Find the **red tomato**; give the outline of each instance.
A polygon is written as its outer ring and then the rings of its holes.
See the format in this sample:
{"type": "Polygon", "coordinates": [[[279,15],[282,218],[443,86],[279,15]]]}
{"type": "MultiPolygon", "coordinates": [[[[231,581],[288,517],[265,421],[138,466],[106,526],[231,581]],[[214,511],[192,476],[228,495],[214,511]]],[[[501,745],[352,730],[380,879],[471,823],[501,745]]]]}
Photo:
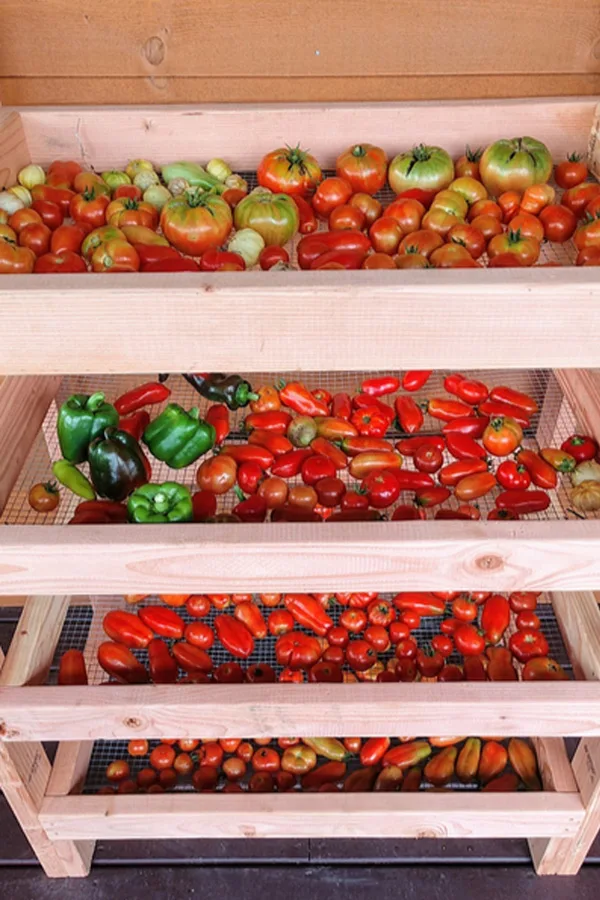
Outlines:
{"type": "Polygon", "coordinates": [[[397,220],[390,216],[384,216],[373,223],[369,230],[369,235],[372,245],[376,252],[382,252],[391,255],[395,253],[402,238],[403,234],[401,227],[397,220]]]}
{"type": "Polygon", "coordinates": [[[384,626],[380,625],[371,625],[364,631],[364,638],[377,652],[386,652],[390,646],[390,638],[388,632],[384,626]]]}
{"type": "Polygon", "coordinates": [[[582,218],[585,214],[586,208],[591,201],[600,196],[600,185],[595,182],[580,184],[565,191],[561,198],[561,204],[567,207],[574,213],[577,218],[582,218]]]}
{"type": "Polygon", "coordinates": [[[321,170],[315,158],[307,152],[302,150],[298,146],[294,148],[285,147],[275,150],[267,154],[261,161],[257,170],[257,179],[260,186],[268,188],[275,193],[283,193],[304,196],[311,192],[318,185],[322,178],[321,170]]]}
{"type": "Polygon", "coordinates": [[[506,490],[524,490],[528,488],[531,483],[531,477],[525,467],[511,460],[505,460],[498,468],[496,472],[496,477],[499,484],[506,490]]]}
{"type": "Polygon", "coordinates": [[[509,639],[509,647],[513,655],[519,662],[524,663],[533,658],[541,656],[543,657],[548,656],[549,650],[548,642],[544,636],[539,630],[531,629],[514,632],[509,639]]]}
{"type": "Polygon", "coordinates": [[[414,463],[417,470],[421,472],[430,473],[437,472],[441,467],[443,463],[443,454],[437,446],[425,443],[418,448],[414,455],[414,463]]]}
{"type": "Polygon", "coordinates": [[[425,213],[425,206],[417,200],[409,198],[396,198],[385,210],[385,217],[390,217],[396,219],[401,229],[403,235],[409,234],[418,231],[421,227],[421,222],[425,213]]]}
{"type": "Polygon", "coordinates": [[[301,467],[301,475],[305,484],[312,486],[324,478],[331,478],[336,476],[336,469],[332,460],[327,457],[319,455],[314,455],[304,460],[301,467]]]}
{"type": "Polygon", "coordinates": [[[430,261],[433,266],[437,268],[469,268],[478,267],[476,262],[467,248],[459,243],[450,242],[439,248],[432,253],[430,257],[430,261]]]}
{"type": "Polygon", "coordinates": [[[452,615],[457,619],[463,622],[472,622],[477,618],[478,612],[477,604],[470,600],[468,596],[461,596],[452,601],[452,615]]]}
{"type": "Polygon", "coordinates": [[[50,246],[51,232],[49,228],[42,223],[34,223],[25,226],[21,231],[18,237],[19,245],[28,248],[33,251],[37,258],[48,252],[50,246]]]}
{"type": "Polygon", "coordinates": [[[532,237],[541,242],[544,238],[544,228],[542,223],[538,217],[528,212],[520,212],[512,219],[510,225],[511,231],[519,231],[522,237],[532,237]]]}
{"type": "Polygon", "coordinates": [[[396,269],[397,267],[396,263],[392,257],[385,253],[377,252],[366,257],[361,266],[362,269],[396,269]]]}
{"type": "Polygon", "coordinates": [[[81,245],[89,230],[85,223],[77,223],[73,225],[62,225],[53,231],[50,242],[50,250],[54,253],[62,253],[65,251],[70,251],[79,254],[81,250],[81,245]]]}
{"type": "Polygon", "coordinates": [[[194,189],[169,200],[162,210],[160,218],[160,223],[163,234],[177,250],[191,256],[201,256],[206,250],[218,248],[225,240],[231,231],[233,221],[230,207],[223,199],[215,194],[198,189],[194,189]]]}
{"type": "Polygon", "coordinates": [[[530,266],[534,264],[539,257],[540,249],[539,241],[532,237],[523,237],[520,232],[510,229],[504,234],[495,236],[489,241],[487,253],[490,259],[500,254],[507,253],[511,253],[518,257],[521,263],[526,266],[530,266]]]}
{"type": "Polygon", "coordinates": [[[434,250],[442,246],[444,242],[441,236],[432,231],[425,229],[421,229],[403,237],[399,245],[398,250],[400,254],[407,254],[411,253],[420,254],[428,258],[434,250]]]}
{"type": "Polygon", "coordinates": [[[327,219],[334,209],[347,203],[352,195],[353,191],[349,183],[342,178],[338,177],[331,177],[323,180],[318,186],[312,200],[313,207],[319,216],[327,219]]]}
{"type": "Polygon", "coordinates": [[[452,243],[456,243],[466,248],[473,259],[478,259],[482,254],[486,247],[486,239],[481,229],[478,228],[473,225],[459,224],[452,227],[448,234],[448,241],[452,243]]]}
{"type": "Polygon", "coordinates": [[[570,239],[574,233],[577,222],[576,214],[564,205],[553,204],[546,207],[539,213],[539,219],[543,226],[545,239],[554,242],[562,243],[570,239]]]}
{"type": "Polygon", "coordinates": [[[460,624],[456,629],[453,636],[457,650],[465,656],[477,656],[484,652],[485,648],[485,638],[479,632],[475,626],[471,624],[460,624]]]}
{"type": "Polygon", "coordinates": [[[341,626],[351,633],[358,633],[364,630],[367,624],[368,618],[364,610],[357,608],[348,607],[342,613],[339,621],[341,626]]]}
{"type": "Polygon", "coordinates": [[[379,218],[382,212],[382,205],[377,199],[363,192],[353,194],[347,204],[355,208],[362,212],[365,218],[365,222],[366,226],[370,226],[375,220],[379,218]]]}
{"type": "Polygon", "coordinates": [[[383,509],[388,507],[394,503],[398,498],[400,494],[400,484],[393,472],[384,470],[370,473],[364,480],[362,485],[367,494],[370,506],[376,509],[383,509]]]}
{"type": "Polygon", "coordinates": [[[480,180],[479,163],[483,151],[480,147],[473,151],[467,144],[465,154],[459,157],[455,164],[455,171],[456,177],[469,177],[480,180]]]}
{"type": "Polygon", "coordinates": [[[503,233],[502,223],[492,215],[481,215],[471,219],[471,226],[481,232],[486,242],[495,236],[503,233]]]}
{"type": "Polygon", "coordinates": [[[51,201],[41,199],[33,202],[30,208],[38,213],[45,224],[52,230],[56,229],[63,223],[64,215],[59,205],[51,201]]]}
{"type": "Polygon", "coordinates": [[[346,658],[349,665],[356,671],[362,672],[370,668],[377,660],[377,651],[365,640],[360,639],[350,641],[346,649],[346,658]]]}
{"type": "Polygon", "coordinates": [[[387,157],[385,151],[374,145],[366,143],[352,146],[338,157],[336,164],[336,174],[350,184],[353,192],[361,192],[371,195],[382,189],[386,182],[387,168],[387,157]]]}
{"type": "Polygon", "coordinates": [[[454,650],[454,643],[451,637],[443,634],[435,636],[432,640],[431,643],[434,650],[442,655],[445,659],[449,657],[454,650]]]}
{"type": "Polygon", "coordinates": [[[565,190],[576,186],[585,181],[588,174],[588,168],[586,163],[582,161],[582,155],[573,153],[568,156],[566,160],[555,166],[555,178],[557,185],[565,190]]]}
{"type": "Polygon", "coordinates": [[[362,230],[365,224],[365,216],[363,212],[356,207],[349,204],[344,204],[333,209],[329,217],[329,228],[331,231],[354,230],[362,230]]]}
{"type": "Polygon", "coordinates": [[[490,216],[500,222],[502,222],[503,218],[502,208],[494,201],[489,199],[482,199],[474,202],[470,207],[468,213],[468,218],[470,222],[481,216],[490,216]]]}
{"type": "Polygon", "coordinates": [[[517,614],[516,621],[517,630],[539,630],[541,625],[539,617],[532,611],[522,611],[517,614]]]}

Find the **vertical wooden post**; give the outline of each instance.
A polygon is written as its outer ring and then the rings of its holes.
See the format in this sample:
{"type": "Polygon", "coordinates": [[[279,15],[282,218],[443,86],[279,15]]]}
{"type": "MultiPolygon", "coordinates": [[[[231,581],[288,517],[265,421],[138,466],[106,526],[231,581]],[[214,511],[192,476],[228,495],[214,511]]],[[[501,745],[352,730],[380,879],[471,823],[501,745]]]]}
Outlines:
{"type": "MultiPolygon", "coordinates": [[[[22,829],[47,875],[53,877],[84,876],[89,873],[94,846],[93,841],[51,841],[39,822],[39,811],[48,786],[51,773],[51,765],[41,743],[21,743],[0,742],[0,786],[22,829]]],[[[32,597],[27,600],[0,673],[0,685],[40,684],[46,678],[69,604],[69,597],[32,597]]]]}

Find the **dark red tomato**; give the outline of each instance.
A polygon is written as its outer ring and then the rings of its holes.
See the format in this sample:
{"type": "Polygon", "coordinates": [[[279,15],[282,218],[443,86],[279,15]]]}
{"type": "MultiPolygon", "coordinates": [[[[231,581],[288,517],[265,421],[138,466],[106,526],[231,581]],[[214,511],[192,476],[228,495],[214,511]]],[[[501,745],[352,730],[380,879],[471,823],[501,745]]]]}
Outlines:
{"type": "Polygon", "coordinates": [[[364,632],[364,638],[373,648],[379,652],[386,652],[390,646],[390,638],[387,629],[381,625],[370,625],[364,632]]]}
{"type": "Polygon", "coordinates": [[[343,612],[340,618],[340,625],[349,632],[354,633],[360,633],[366,627],[368,619],[364,610],[357,608],[352,608],[348,607],[343,612]]]}
{"type": "Polygon", "coordinates": [[[404,657],[397,660],[395,671],[397,681],[408,683],[416,681],[417,673],[416,659],[412,658],[408,658],[404,657]]]}
{"type": "Polygon", "coordinates": [[[477,656],[484,652],[485,648],[485,639],[473,624],[460,624],[455,631],[453,636],[457,650],[465,656],[477,656]]]}
{"type": "Polygon", "coordinates": [[[452,615],[457,619],[463,622],[472,622],[477,618],[478,612],[478,608],[476,603],[472,602],[468,596],[461,596],[452,601],[452,615]]]}
{"type": "Polygon", "coordinates": [[[450,636],[439,634],[432,639],[431,643],[434,650],[442,655],[445,659],[449,657],[454,650],[454,642],[450,636]]]}
{"type": "Polygon", "coordinates": [[[312,667],[309,671],[308,681],[313,682],[343,683],[343,673],[341,665],[333,661],[329,661],[321,660],[312,667]]]}
{"type": "Polygon", "coordinates": [[[437,472],[441,467],[443,463],[443,455],[440,449],[435,445],[425,443],[418,448],[414,455],[414,461],[415,467],[419,472],[432,473],[437,472]]]}
{"type": "MultiPolygon", "coordinates": [[[[456,665],[446,664],[438,676],[438,681],[443,683],[450,682],[459,682],[464,680],[464,675],[461,669],[456,665]]],[[[468,625],[463,627],[469,627],[468,625]]]]}
{"type": "Polygon", "coordinates": [[[514,592],[509,595],[509,604],[513,612],[518,613],[522,611],[536,611],[539,594],[535,592],[530,592],[522,591],[520,592],[514,592]]]}
{"type": "Polygon", "coordinates": [[[561,446],[561,449],[573,456],[577,463],[580,463],[589,460],[594,459],[598,451],[598,445],[594,438],[588,436],[575,434],[570,436],[561,446]]]}
{"type": "Polygon", "coordinates": [[[350,641],[346,649],[346,658],[349,665],[356,671],[365,671],[370,668],[377,660],[377,651],[366,641],[362,639],[358,639],[350,641]]]}
{"type": "Polygon", "coordinates": [[[369,605],[367,609],[368,619],[370,623],[376,625],[388,626],[396,619],[396,613],[395,609],[391,603],[384,599],[374,599],[369,605]]]}
{"type": "Polygon", "coordinates": [[[434,678],[440,673],[444,666],[444,658],[441,653],[435,651],[431,653],[419,650],[417,656],[416,662],[418,671],[423,678],[434,678]]]}
{"type": "Polygon", "coordinates": [[[415,641],[411,638],[404,638],[397,642],[396,646],[395,653],[397,659],[416,659],[418,650],[418,647],[415,641]]]}
{"type": "Polygon", "coordinates": [[[340,504],[346,492],[346,486],[340,478],[336,477],[324,477],[315,483],[314,488],[317,494],[318,502],[320,504],[328,509],[332,509],[340,504]]]}
{"type": "Polygon", "coordinates": [[[562,243],[570,239],[575,231],[577,222],[577,218],[574,212],[566,206],[557,204],[546,206],[539,214],[539,219],[544,228],[544,236],[548,241],[562,243]]]}
{"type": "Polygon", "coordinates": [[[337,177],[331,177],[323,180],[317,188],[312,200],[313,207],[319,216],[327,219],[335,208],[347,204],[353,192],[351,185],[345,179],[337,177]]]}
{"type": "Polygon", "coordinates": [[[330,645],[337,647],[344,648],[347,646],[349,639],[349,633],[348,629],[341,625],[331,627],[327,633],[327,639],[330,645]]]}
{"type": "Polygon", "coordinates": [[[390,639],[393,644],[396,644],[403,640],[410,638],[410,630],[406,623],[398,621],[393,621],[389,627],[389,633],[390,639]]]}
{"type": "Polygon", "coordinates": [[[24,227],[21,231],[18,238],[19,245],[31,249],[37,258],[49,252],[51,232],[49,227],[42,223],[33,223],[24,227]]]}
{"type": "Polygon", "coordinates": [[[588,168],[581,155],[576,153],[571,153],[566,160],[559,163],[555,168],[555,179],[558,186],[566,190],[580,184],[586,180],[588,173],[588,168]]]}
{"type": "Polygon", "coordinates": [[[30,208],[39,214],[44,224],[52,230],[56,229],[63,223],[64,215],[60,207],[56,203],[46,200],[39,199],[33,202],[30,208]]]}
{"type": "Polygon", "coordinates": [[[532,611],[522,611],[517,614],[516,621],[517,630],[540,630],[541,622],[538,616],[532,611]]]}
{"type": "Polygon", "coordinates": [[[513,655],[519,662],[524,663],[535,657],[543,657],[548,656],[549,650],[549,646],[547,640],[539,630],[531,629],[514,632],[509,639],[509,647],[513,655]]]}
{"type": "Polygon", "coordinates": [[[265,247],[261,252],[259,258],[259,263],[262,270],[266,271],[271,269],[275,264],[280,262],[285,263],[289,263],[289,255],[287,251],[284,247],[274,245],[265,247]]]}
{"type": "Polygon", "coordinates": [[[47,253],[37,258],[34,267],[34,273],[51,274],[79,273],[88,271],[84,258],[75,253],[67,250],[59,253],[47,253]]]}
{"type": "Polygon", "coordinates": [[[366,494],[355,491],[346,491],[341,501],[341,506],[342,510],[352,510],[367,509],[369,505],[369,501],[366,494]]]}
{"type": "Polygon", "coordinates": [[[392,255],[396,252],[403,235],[401,227],[397,220],[390,216],[384,216],[373,223],[369,229],[369,235],[372,245],[376,252],[380,252],[392,255]]]}
{"type": "Polygon", "coordinates": [[[373,472],[366,477],[362,484],[362,488],[366,491],[368,499],[370,505],[376,509],[381,509],[386,508],[393,504],[398,498],[400,494],[400,484],[393,472],[384,470],[377,472],[373,472]]]}
{"type": "Polygon", "coordinates": [[[320,455],[314,455],[303,461],[301,468],[301,475],[304,483],[313,486],[319,481],[324,478],[332,478],[336,476],[336,469],[334,463],[330,458],[320,455]]]}
{"type": "Polygon", "coordinates": [[[418,629],[421,624],[421,615],[414,610],[403,610],[399,617],[400,621],[408,627],[410,632],[418,629]]]}
{"type": "Polygon", "coordinates": [[[263,469],[255,461],[248,461],[242,463],[237,470],[237,482],[241,490],[247,494],[255,494],[260,484],[264,477],[263,469]]]}

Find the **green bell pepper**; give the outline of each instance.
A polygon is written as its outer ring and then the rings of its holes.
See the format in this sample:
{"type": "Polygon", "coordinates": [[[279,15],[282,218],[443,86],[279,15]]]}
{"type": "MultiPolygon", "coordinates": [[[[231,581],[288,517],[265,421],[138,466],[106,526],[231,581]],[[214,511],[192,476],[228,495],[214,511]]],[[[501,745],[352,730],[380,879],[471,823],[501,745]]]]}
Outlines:
{"type": "Polygon", "coordinates": [[[67,461],[77,464],[86,460],[90,443],[103,432],[105,428],[117,426],[119,421],[119,415],[114,406],[106,402],[104,393],[98,392],[91,395],[77,394],[71,396],[61,407],[58,415],[57,428],[59,442],[62,455],[67,461]]]}
{"type": "Polygon", "coordinates": [[[215,445],[216,435],[214,427],[199,417],[199,411],[197,406],[188,412],[176,403],[167,404],[163,412],[146,427],[142,439],[153,455],[173,469],[179,469],[191,464],[215,445]]]}
{"type": "Polygon", "coordinates": [[[138,487],[145,484],[148,480],[141,449],[133,436],[116,428],[109,427],[90,444],[88,455],[91,481],[99,495],[114,501],[122,501],[138,487]]]}
{"type": "Polygon", "coordinates": [[[193,510],[191,494],[187,487],[174,482],[166,482],[162,484],[146,484],[135,491],[129,498],[127,507],[129,520],[134,523],[149,524],[175,522],[189,522],[193,520],[193,510]]]}
{"type": "Polygon", "coordinates": [[[64,459],[55,462],[52,467],[53,473],[59,482],[73,493],[87,500],[94,500],[96,497],[96,493],[87,477],[72,463],[64,459]]]}

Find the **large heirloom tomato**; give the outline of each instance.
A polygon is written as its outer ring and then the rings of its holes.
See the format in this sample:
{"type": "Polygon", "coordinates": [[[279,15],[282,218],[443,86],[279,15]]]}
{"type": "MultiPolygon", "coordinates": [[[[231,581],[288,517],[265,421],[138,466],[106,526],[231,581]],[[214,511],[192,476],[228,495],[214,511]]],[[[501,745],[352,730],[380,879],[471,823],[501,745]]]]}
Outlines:
{"type": "Polygon", "coordinates": [[[371,144],[366,143],[353,146],[339,156],[336,162],[336,174],[347,181],[351,186],[354,193],[361,192],[371,195],[382,189],[385,184],[387,169],[387,157],[384,150],[371,144]]]}
{"type": "Polygon", "coordinates": [[[263,238],[267,246],[277,245],[282,246],[290,240],[298,231],[299,221],[298,208],[291,197],[283,193],[274,194],[270,192],[262,192],[258,191],[250,194],[237,205],[234,212],[234,220],[236,229],[250,228],[259,233],[263,238]]]}
{"type": "Polygon", "coordinates": [[[167,202],[162,211],[160,223],[163,234],[178,251],[193,256],[200,256],[207,250],[219,247],[230,233],[232,226],[232,216],[230,207],[222,198],[214,194],[196,189],[191,189],[167,202]]]}
{"type": "Polygon", "coordinates": [[[410,151],[398,155],[391,161],[388,172],[388,178],[391,189],[397,194],[412,188],[417,188],[427,192],[436,192],[448,187],[454,178],[454,163],[446,151],[438,147],[420,144],[410,151]]]}
{"type": "Polygon", "coordinates": [[[257,179],[260,186],[268,188],[274,192],[303,196],[312,192],[322,179],[321,169],[315,158],[307,152],[302,150],[298,146],[294,148],[286,147],[277,149],[267,154],[261,161],[257,170],[257,179]]]}
{"type": "Polygon", "coordinates": [[[541,142],[529,137],[499,140],[487,147],[480,161],[480,178],[491,196],[497,197],[504,192],[511,190],[522,192],[532,185],[547,182],[552,173],[552,157],[547,147],[541,142]]]}

